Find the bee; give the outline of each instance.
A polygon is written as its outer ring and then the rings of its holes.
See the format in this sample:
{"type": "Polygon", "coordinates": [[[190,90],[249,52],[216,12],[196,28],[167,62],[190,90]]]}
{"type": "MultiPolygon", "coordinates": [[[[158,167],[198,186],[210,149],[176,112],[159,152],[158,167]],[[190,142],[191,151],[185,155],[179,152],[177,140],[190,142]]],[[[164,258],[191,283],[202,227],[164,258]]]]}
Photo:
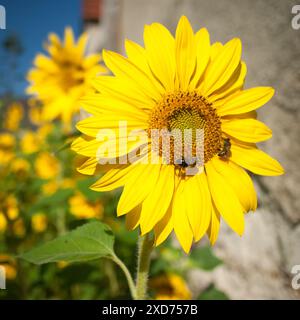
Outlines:
{"type": "Polygon", "coordinates": [[[191,159],[193,158],[187,159],[182,158],[175,161],[175,168],[178,169],[178,174],[179,176],[184,177],[187,175],[192,175],[196,174],[198,170],[197,167],[196,159],[191,159]]]}
{"type": "Polygon", "coordinates": [[[230,151],[231,145],[231,143],[229,138],[225,138],[223,141],[223,146],[219,153],[218,154],[219,157],[224,160],[228,160],[231,154],[231,149],[230,151]]]}

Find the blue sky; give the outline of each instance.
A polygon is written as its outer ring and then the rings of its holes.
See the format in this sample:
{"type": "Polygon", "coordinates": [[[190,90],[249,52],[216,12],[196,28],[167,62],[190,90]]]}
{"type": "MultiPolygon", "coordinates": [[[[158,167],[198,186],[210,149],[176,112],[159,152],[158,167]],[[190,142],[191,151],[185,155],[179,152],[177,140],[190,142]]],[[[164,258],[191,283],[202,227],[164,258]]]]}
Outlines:
{"type": "MultiPolygon", "coordinates": [[[[81,19],[81,0],[0,0],[0,5],[4,6],[6,10],[6,30],[0,30],[0,45],[7,35],[13,33],[17,34],[20,38],[25,51],[18,60],[18,73],[24,78],[14,83],[14,87],[15,91],[18,95],[22,95],[26,86],[25,74],[32,64],[33,59],[36,53],[43,50],[42,46],[50,30],[62,36],[65,26],[72,26],[77,36],[80,31],[82,26],[81,19]]],[[[4,89],[0,87],[0,93],[4,89]]],[[[3,60],[1,64],[6,63],[3,60]]]]}

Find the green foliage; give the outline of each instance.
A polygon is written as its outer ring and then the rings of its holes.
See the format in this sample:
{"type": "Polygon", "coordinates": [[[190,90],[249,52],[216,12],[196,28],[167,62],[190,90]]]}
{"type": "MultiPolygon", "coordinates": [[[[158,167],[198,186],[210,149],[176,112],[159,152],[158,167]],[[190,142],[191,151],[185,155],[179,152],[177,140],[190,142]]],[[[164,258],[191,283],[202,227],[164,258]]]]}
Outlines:
{"type": "Polygon", "coordinates": [[[229,297],[223,292],[219,290],[214,286],[213,285],[209,287],[203,292],[198,296],[198,300],[229,300],[229,297]]]}
{"type": "Polygon", "coordinates": [[[92,260],[104,257],[112,257],[114,254],[113,248],[114,242],[114,237],[110,228],[106,225],[100,222],[95,221],[86,224],[68,233],[29,251],[19,256],[20,257],[35,264],[42,264],[52,262],[66,261],[67,262],[75,262],[92,260]]]}
{"type": "Polygon", "coordinates": [[[219,258],[215,256],[211,247],[209,246],[198,247],[194,247],[191,251],[189,255],[183,255],[181,248],[174,248],[169,242],[168,245],[163,247],[160,252],[158,259],[153,262],[152,267],[151,274],[156,275],[163,272],[173,272],[180,273],[183,275],[189,270],[193,268],[198,268],[203,270],[210,271],[218,266],[223,263],[219,258]]]}
{"type": "Polygon", "coordinates": [[[223,264],[221,260],[215,256],[210,246],[206,246],[204,247],[194,248],[191,253],[189,257],[189,260],[192,267],[194,267],[209,271],[212,270],[221,264],[223,264]]]}

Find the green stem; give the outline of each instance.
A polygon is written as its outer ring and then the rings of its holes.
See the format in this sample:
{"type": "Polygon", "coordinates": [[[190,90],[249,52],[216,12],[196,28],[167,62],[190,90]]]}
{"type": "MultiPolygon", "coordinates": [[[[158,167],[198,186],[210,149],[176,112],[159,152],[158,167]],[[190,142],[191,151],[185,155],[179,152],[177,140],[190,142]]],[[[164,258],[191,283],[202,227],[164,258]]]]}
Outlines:
{"type": "Polygon", "coordinates": [[[67,232],[66,223],[66,214],[64,210],[59,208],[57,211],[56,223],[58,235],[62,235],[66,233],[67,232]]]}
{"type": "Polygon", "coordinates": [[[145,300],[147,297],[147,290],[148,276],[150,263],[150,259],[151,253],[153,246],[153,241],[154,240],[150,239],[149,234],[146,234],[144,237],[140,237],[139,243],[138,258],[138,266],[136,284],[136,299],[139,300],[145,300]]]}
{"type": "Polygon", "coordinates": [[[124,263],[115,255],[110,258],[121,268],[124,273],[127,280],[131,295],[134,300],[136,299],[136,290],[134,282],[129,271],[124,263]]]}

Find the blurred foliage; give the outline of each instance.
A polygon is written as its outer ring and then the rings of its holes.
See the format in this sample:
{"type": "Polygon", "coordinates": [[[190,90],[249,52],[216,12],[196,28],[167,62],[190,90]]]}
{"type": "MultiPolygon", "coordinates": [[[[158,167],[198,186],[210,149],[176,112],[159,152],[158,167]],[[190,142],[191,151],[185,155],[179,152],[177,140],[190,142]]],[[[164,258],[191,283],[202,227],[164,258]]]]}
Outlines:
{"type": "Polygon", "coordinates": [[[228,300],[229,298],[225,293],[219,290],[215,287],[212,285],[210,286],[198,296],[198,300],[228,300]]]}
{"type": "Polygon", "coordinates": [[[19,70],[19,58],[21,57],[25,50],[21,39],[17,33],[7,33],[0,44],[0,56],[1,60],[6,62],[0,65],[0,85],[1,93],[4,99],[10,99],[16,95],[15,88],[17,82],[24,80],[24,76],[19,70]]]}

